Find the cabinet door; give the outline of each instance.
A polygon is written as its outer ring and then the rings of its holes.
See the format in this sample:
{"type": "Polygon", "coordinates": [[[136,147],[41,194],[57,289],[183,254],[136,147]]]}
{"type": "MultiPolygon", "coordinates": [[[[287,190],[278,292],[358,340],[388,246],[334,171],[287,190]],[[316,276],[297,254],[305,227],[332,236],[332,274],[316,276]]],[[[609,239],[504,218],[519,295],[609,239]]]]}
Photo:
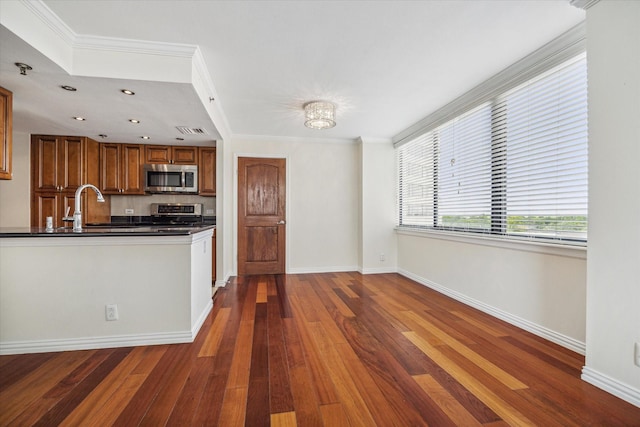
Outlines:
{"type": "Polygon", "coordinates": [[[145,155],[145,163],[150,164],[169,164],[171,161],[171,146],[149,145],[144,145],[145,155]]]}
{"type": "Polygon", "coordinates": [[[53,217],[53,221],[54,227],[60,227],[62,224],[61,216],[59,213],[59,193],[53,192],[49,193],[33,193],[31,212],[31,226],[44,228],[46,225],[46,217],[49,216],[53,217]]]}
{"type": "Polygon", "coordinates": [[[122,146],[121,177],[121,181],[123,185],[123,193],[128,194],[144,194],[143,164],[144,154],[144,145],[132,145],[128,144],[122,146]]]}
{"type": "MultiPolygon", "coordinates": [[[[73,194],[62,194],[59,199],[58,215],[60,219],[61,225],[65,225],[72,226],[72,222],[63,223],[62,219],[65,215],[68,207],[68,215],[72,218],[75,211],[75,193],[73,194]]],[[[83,210],[81,205],[81,208],[83,215],[86,214],[86,210],[83,210]]],[[[86,189],[85,191],[82,193],[86,193],[86,189]]],[[[55,225],[55,219],[54,222],[55,225]]]]}
{"type": "Polygon", "coordinates": [[[102,143],[100,146],[100,187],[102,192],[106,194],[121,194],[120,175],[120,163],[121,151],[120,144],[102,143]]]}
{"type": "Polygon", "coordinates": [[[83,169],[84,159],[83,138],[79,137],[61,137],[58,142],[59,144],[59,151],[58,170],[59,176],[58,183],[62,191],[73,192],[79,187],[84,184],[83,169]]]}
{"type": "Polygon", "coordinates": [[[0,87],[0,179],[12,180],[12,92],[0,87]]]}
{"type": "Polygon", "coordinates": [[[199,166],[198,170],[199,178],[199,194],[202,196],[216,196],[216,148],[210,147],[199,147],[199,166]]]}
{"type": "Polygon", "coordinates": [[[181,164],[196,165],[198,161],[197,154],[197,147],[190,147],[172,146],[172,164],[181,164]]]}
{"type": "Polygon", "coordinates": [[[31,154],[32,180],[32,191],[47,191],[52,192],[61,190],[58,180],[59,175],[58,150],[58,144],[56,136],[46,136],[32,135],[31,154]]]}

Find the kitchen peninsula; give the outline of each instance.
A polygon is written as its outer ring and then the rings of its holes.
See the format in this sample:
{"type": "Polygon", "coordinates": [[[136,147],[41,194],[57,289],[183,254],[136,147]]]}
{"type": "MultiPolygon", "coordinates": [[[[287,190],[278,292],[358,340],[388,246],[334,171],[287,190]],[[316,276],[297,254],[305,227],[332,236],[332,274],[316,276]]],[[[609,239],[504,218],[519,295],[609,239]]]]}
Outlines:
{"type": "Polygon", "coordinates": [[[105,227],[85,228],[80,232],[62,228],[48,232],[42,228],[0,228],[0,354],[11,354],[188,342],[192,342],[212,307],[212,238],[214,226],[196,227],[105,227]],[[107,315],[115,316],[118,320],[107,320],[107,315]]]}

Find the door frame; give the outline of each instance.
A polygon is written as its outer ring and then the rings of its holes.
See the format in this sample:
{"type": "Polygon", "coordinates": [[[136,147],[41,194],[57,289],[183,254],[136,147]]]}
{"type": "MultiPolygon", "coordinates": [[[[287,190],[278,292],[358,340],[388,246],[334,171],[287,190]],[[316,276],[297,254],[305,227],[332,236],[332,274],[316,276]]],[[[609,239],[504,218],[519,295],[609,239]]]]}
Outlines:
{"type": "Polygon", "coordinates": [[[286,198],[285,213],[286,217],[285,250],[285,273],[289,275],[290,269],[290,246],[291,234],[289,226],[291,218],[290,211],[291,200],[290,195],[291,188],[290,183],[290,158],[288,154],[277,154],[251,153],[235,152],[233,162],[233,210],[232,233],[233,233],[232,246],[233,257],[232,262],[232,268],[234,277],[238,275],[238,158],[243,157],[273,159],[285,159],[285,172],[286,198]]]}

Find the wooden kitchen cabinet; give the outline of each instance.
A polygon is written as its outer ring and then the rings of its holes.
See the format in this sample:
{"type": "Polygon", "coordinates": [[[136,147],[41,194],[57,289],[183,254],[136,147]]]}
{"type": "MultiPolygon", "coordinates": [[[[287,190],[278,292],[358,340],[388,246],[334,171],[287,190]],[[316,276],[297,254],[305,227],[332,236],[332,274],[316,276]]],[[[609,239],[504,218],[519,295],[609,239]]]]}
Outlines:
{"type": "Polygon", "coordinates": [[[216,147],[199,147],[199,167],[198,171],[199,177],[199,195],[204,196],[216,196],[216,147]]]}
{"type": "Polygon", "coordinates": [[[145,145],[145,163],[150,164],[173,164],[196,165],[198,161],[197,153],[198,151],[197,147],[187,146],[172,146],[150,145],[145,145]]]}
{"type": "Polygon", "coordinates": [[[134,195],[144,194],[143,164],[144,158],[145,146],[140,144],[100,143],[100,187],[105,194],[134,195]]]}
{"type": "Polygon", "coordinates": [[[32,211],[32,226],[44,227],[47,215],[53,217],[53,227],[60,227],[65,225],[72,226],[72,221],[66,222],[62,220],[69,207],[69,217],[72,217],[75,209],[75,196],[61,193],[50,192],[36,193],[33,198],[32,211]]]}
{"type": "Polygon", "coordinates": [[[32,187],[35,191],[57,191],[74,192],[83,182],[83,168],[84,160],[83,145],[86,138],[79,137],[53,136],[33,135],[32,140],[32,167],[35,171],[32,187]]]}
{"type": "MultiPolygon", "coordinates": [[[[54,227],[59,227],[65,225],[62,220],[68,207],[70,217],[75,209],[75,193],[78,187],[88,182],[99,187],[98,158],[99,154],[98,143],[86,137],[39,135],[31,135],[31,226],[44,227],[46,216],[53,216],[54,227]]],[[[110,218],[110,199],[103,203],[98,203],[95,194],[86,198],[84,190],[81,208],[83,212],[83,223],[92,222],[108,222],[110,218]]]]}
{"type": "Polygon", "coordinates": [[[0,179],[8,180],[12,179],[12,92],[0,87],[0,179]]]}

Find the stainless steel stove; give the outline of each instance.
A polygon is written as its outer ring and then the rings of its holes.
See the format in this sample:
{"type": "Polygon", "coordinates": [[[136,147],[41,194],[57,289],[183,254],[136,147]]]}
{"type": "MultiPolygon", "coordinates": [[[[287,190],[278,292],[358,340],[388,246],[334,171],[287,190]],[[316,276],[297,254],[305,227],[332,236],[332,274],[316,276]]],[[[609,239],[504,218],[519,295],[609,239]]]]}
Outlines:
{"type": "Polygon", "coordinates": [[[204,219],[203,214],[203,204],[195,203],[152,203],[150,207],[151,220],[153,225],[184,226],[192,226],[202,224],[204,219]]]}

